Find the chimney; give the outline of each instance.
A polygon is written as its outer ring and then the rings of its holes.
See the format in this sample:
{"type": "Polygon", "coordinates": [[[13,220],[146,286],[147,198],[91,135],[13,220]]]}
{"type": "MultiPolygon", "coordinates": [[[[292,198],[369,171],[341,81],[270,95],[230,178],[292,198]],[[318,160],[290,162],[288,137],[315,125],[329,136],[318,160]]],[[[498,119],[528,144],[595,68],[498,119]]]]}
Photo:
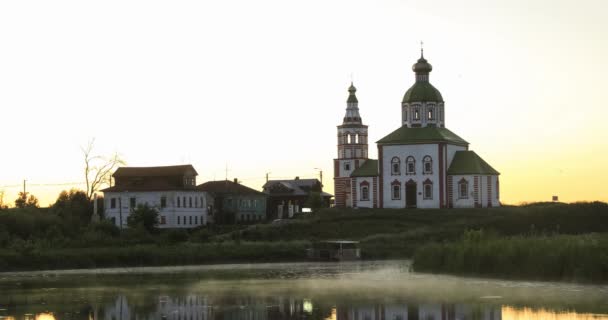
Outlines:
{"type": "Polygon", "coordinates": [[[234,178],[234,183],[237,184],[238,183],[238,179],[236,178],[234,178]]]}
{"type": "Polygon", "coordinates": [[[299,180],[300,178],[301,177],[297,176],[296,175],[295,180],[299,180]]]}

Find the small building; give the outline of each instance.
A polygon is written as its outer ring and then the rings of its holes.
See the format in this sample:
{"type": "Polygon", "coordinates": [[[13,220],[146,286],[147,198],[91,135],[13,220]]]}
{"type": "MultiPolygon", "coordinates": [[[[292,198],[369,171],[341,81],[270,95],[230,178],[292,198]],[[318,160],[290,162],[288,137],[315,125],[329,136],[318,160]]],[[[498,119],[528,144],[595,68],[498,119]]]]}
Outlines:
{"type": "Polygon", "coordinates": [[[159,228],[193,228],[207,224],[207,206],[206,193],[196,189],[196,178],[198,174],[192,165],[178,165],[176,166],[144,167],[119,167],[112,176],[114,180],[114,186],[102,190],[104,197],[105,218],[111,220],[120,228],[126,227],[128,215],[139,205],[147,205],[159,211],[159,228]]]}
{"type": "Polygon", "coordinates": [[[322,191],[322,183],[317,179],[301,179],[297,177],[293,180],[270,180],[265,183],[263,187],[263,192],[269,196],[268,212],[269,218],[274,219],[291,218],[295,213],[299,213],[305,205],[311,196],[311,193],[318,192],[321,196],[324,207],[329,207],[330,200],[333,195],[322,191]]]}
{"type": "Polygon", "coordinates": [[[212,200],[210,206],[214,223],[222,224],[231,223],[254,223],[266,220],[267,195],[261,192],[240,184],[236,179],[233,181],[226,180],[220,181],[210,181],[197,186],[197,190],[207,193],[212,200]]]}

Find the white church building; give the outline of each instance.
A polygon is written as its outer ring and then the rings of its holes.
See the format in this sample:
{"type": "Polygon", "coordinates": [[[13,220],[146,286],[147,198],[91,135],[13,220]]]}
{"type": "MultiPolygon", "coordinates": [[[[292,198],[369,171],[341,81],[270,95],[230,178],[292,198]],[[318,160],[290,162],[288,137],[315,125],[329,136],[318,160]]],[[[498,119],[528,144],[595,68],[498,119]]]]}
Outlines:
{"type": "Polygon", "coordinates": [[[359,111],[355,87],[351,84],[347,101],[346,113],[342,124],[338,126],[338,157],[334,161],[335,203],[336,207],[403,208],[442,208],[491,207],[500,206],[499,195],[499,173],[473,151],[469,149],[469,143],[445,127],[444,101],[442,95],[428,80],[432,67],[421,53],[421,57],[412,67],[415,74],[415,82],[406,92],[401,104],[401,126],[378,141],[378,160],[368,159],[368,126],[363,124],[359,111]]]}

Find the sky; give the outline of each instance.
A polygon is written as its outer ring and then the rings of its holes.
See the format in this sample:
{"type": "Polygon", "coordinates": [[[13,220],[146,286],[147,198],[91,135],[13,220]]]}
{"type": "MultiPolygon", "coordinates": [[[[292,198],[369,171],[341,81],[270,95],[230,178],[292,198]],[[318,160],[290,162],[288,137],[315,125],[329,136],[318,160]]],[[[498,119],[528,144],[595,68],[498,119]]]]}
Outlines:
{"type": "MultiPolygon", "coordinates": [[[[267,172],[271,178],[317,177],[322,169],[325,191],[333,192],[333,159],[337,156],[336,126],[340,124],[345,111],[348,85],[354,80],[363,122],[369,126],[369,142],[376,141],[400,126],[402,96],[415,80],[410,66],[419,58],[420,42],[424,42],[425,56],[434,67],[429,79],[445,99],[446,127],[471,143],[470,147],[501,173],[501,202],[513,204],[549,200],[556,194],[564,202],[608,200],[608,140],[606,94],[608,90],[608,21],[605,17],[608,2],[601,0],[407,1],[385,0],[286,1],[282,0],[173,1],[137,0],[103,1],[9,1],[0,1],[0,192],[4,191],[4,202],[13,202],[25,179],[28,191],[37,196],[43,206],[53,202],[62,189],[83,188],[83,146],[95,138],[94,153],[107,156],[117,152],[131,166],[193,164],[199,173],[197,182],[236,178],[252,188],[261,189],[267,172]]],[[[370,157],[377,158],[377,147],[370,143],[370,157]]]]}

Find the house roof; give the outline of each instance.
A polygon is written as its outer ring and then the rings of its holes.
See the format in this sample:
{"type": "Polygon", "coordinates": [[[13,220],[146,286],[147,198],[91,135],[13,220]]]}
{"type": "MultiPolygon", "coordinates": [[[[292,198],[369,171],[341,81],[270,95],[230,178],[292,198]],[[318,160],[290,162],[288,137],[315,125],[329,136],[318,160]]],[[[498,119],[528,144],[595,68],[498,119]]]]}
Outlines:
{"type": "Polygon", "coordinates": [[[197,186],[196,189],[198,190],[216,194],[223,194],[246,195],[261,195],[266,196],[266,194],[262,192],[253,189],[232,181],[228,180],[223,180],[221,181],[209,181],[197,186]]]}
{"type": "Polygon", "coordinates": [[[406,126],[402,126],[402,127],[394,131],[378,141],[376,142],[381,145],[400,144],[417,144],[421,143],[444,142],[460,145],[467,145],[469,143],[446,128],[440,127],[422,127],[410,128],[406,126]]]}
{"type": "Polygon", "coordinates": [[[113,177],[143,177],[166,176],[174,176],[190,174],[198,175],[198,174],[192,165],[188,164],[188,165],[165,166],[147,167],[120,167],[114,172],[113,177]]]}
{"type": "Polygon", "coordinates": [[[486,162],[473,151],[457,151],[447,171],[448,175],[462,175],[471,174],[494,175],[499,175],[500,173],[494,169],[486,162]]]}
{"type": "Polygon", "coordinates": [[[378,160],[370,159],[368,159],[358,168],[353,171],[350,176],[353,177],[370,177],[377,176],[379,175],[378,166],[378,160]]]}
{"type": "MultiPolygon", "coordinates": [[[[312,188],[318,184],[319,185],[322,183],[317,179],[295,179],[291,180],[270,180],[264,184],[263,189],[266,194],[270,194],[268,189],[272,187],[276,187],[280,192],[272,192],[273,197],[274,196],[286,195],[291,196],[308,196],[312,188]]],[[[333,195],[325,192],[321,192],[321,196],[326,197],[332,197],[333,195]]]]}
{"type": "Polygon", "coordinates": [[[140,183],[130,183],[121,185],[117,185],[101,190],[103,192],[142,192],[165,191],[193,191],[196,189],[192,186],[177,186],[167,181],[157,180],[147,181],[140,183]]]}

